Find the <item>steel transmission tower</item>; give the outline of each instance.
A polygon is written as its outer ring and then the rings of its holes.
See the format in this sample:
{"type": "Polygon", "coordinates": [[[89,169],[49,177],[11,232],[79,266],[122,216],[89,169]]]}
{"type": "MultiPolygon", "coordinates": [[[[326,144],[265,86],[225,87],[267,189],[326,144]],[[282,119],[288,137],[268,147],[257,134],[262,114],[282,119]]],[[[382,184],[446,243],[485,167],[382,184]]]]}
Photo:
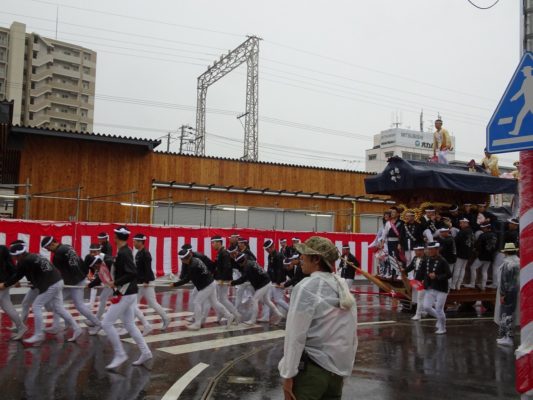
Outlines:
{"type": "Polygon", "coordinates": [[[197,86],[197,102],[195,152],[196,155],[205,155],[206,100],[208,87],[244,63],[247,63],[246,102],[246,110],[244,114],[245,119],[244,128],[244,154],[243,159],[248,160],[258,160],[258,82],[259,44],[260,38],[255,36],[250,36],[247,40],[214,63],[207,71],[198,77],[197,86]]]}

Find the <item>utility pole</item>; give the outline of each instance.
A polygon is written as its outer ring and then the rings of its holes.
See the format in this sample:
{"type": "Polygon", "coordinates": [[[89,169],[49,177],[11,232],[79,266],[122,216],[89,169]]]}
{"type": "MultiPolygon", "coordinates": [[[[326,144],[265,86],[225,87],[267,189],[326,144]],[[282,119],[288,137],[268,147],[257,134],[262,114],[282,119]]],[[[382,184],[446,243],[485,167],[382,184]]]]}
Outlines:
{"type": "Polygon", "coordinates": [[[170,152],[170,144],[171,136],[171,132],[168,132],[167,135],[167,153],[170,152]]]}

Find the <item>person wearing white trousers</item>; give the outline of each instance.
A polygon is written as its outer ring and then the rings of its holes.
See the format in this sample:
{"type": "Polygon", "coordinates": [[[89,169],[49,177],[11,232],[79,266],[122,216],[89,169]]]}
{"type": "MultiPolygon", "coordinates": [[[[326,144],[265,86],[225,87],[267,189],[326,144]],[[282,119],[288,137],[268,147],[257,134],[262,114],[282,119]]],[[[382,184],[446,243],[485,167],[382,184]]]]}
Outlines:
{"type": "MultiPolygon", "coordinates": [[[[145,246],[147,238],[143,233],[139,233],[134,236],[133,241],[134,246],[137,251],[135,258],[135,263],[137,270],[139,287],[138,298],[139,304],[144,297],[149,307],[155,310],[157,314],[161,317],[163,323],[162,330],[166,330],[170,321],[166,313],[159,303],[157,302],[154,285],[155,277],[152,267],[152,256],[145,246]]],[[[151,325],[148,323],[140,309],[137,306],[136,311],[136,317],[142,316],[141,322],[142,320],[144,328],[143,331],[143,335],[146,336],[152,329],[151,325]]]]}
{"type": "Polygon", "coordinates": [[[282,313],[271,300],[269,295],[270,281],[268,274],[253,260],[248,260],[246,254],[242,253],[236,258],[236,262],[242,267],[242,276],[238,279],[231,282],[232,286],[240,285],[249,282],[254,289],[255,292],[252,298],[252,311],[250,319],[244,323],[248,325],[256,324],[259,310],[259,302],[268,307],[275,317],[272,324],[277,324],[281,321],[282,313]]]}
{"type": "MultiPolygon", "coordinates": [[[[92,313],[85,303],[84,298],[84,289],[86,285],[86,281],[87,271],[82,261],[71,246],[65,245],[60,243],[51,236],[45,236],[41,242],[41,247],[53,253],[54,253],[53,264],[61,273],[63,280],[68,287],[64,290],[64,297],[70,296],[76,309],[89,321],[85,323],[90,327],[100,327],[100,320],[92,313]]],[[[60,320],[56,317],[54,321],[58,326],[60,320]]],[[[95,334],[92,330],[91,333],[95,334]]]]}
{"type": "Polygon", "coordinates": [[[45,339],[42,309],[45,305],[50,304],[54,312],[60,315],[73,329],[73,336],[67,341],[76,341],[81,334],[82,330],[72,316],[64,309],[62,292],[63,288],[63,283],[60,272],[46,259],[40,255],[28,253],[26,244],[18,243],[10,247],[10,254],[17,263],[16,272],[3,283],[0,283],[0,290],[13,285],[25,276],[34,284],[39,293],[33,302],[32,307],[34,315],[34,334],[29,338],[24,340],[25,343],[32,344],[39,344],[45,339]]]}
{"type": "Polygon", "coordinates": [[[208,270],[204,263],[199,259],[195,258],[191,249],[183,249],[179,251],[178,255],[182,262],[186,267],[180,276],[180,280],[171,284],[172,287],[179,287],[191,281],[197,290],[197,293],[194,299],[194,310],[195,318],[194,323],[187,326],[187,329],[194,330],[200,330],[205,313],[206,304],[215,309],[218,315],[227,319],[227,326],[229,329],[236,318],[223,304],[218,301],[216,293],[217,288],[212,275],[208,270]]]}
{"type": "Polygon", "coordinates": [[[496,234],[492,231],[490,222],[486,222],[480,225],[482,233],[477,240],[476,245],[478,255],[470,268],[471,275],[470,278],[470,283],[464,287],[474,288],[476,281],[476,272],[480,267],[482,272],[481,281],[481,290],[485,290],[488,278],[488,271],[495,254],[499,250],[497,245],[498,241],[496,234]]]}
{"type": "MultiPolygon", "coordinates": [[[[217,253],[217,258],[215,264],[215,275],[214,277],[217,281],[217,298],[220,303],[236,317],[237,324],[240,321],[241,317],[236,308],[229,299],[229,285],[233,278],[233,269],[230,255],[227,249],[224,247],[222,239],[220,236],[214,236],[211,240],[213,248],[217,253]]],[[[218,317],[221,318],[220,314],[218,317]]]]}
{"type": "Polygon", "coordinates": [[[425,291],[423,286],[423,282],[425,278],[425,271],[427,258],[425,257],[424,250],[425,249],[423,244],[418,244],[413,247],[413,251],[415,252],[415,256],[412,261],[408,264],[406,268],[402,268],[402,272],[404,272],[414,276],[415,280],[421,283],[420,288],[413,287],[412,292],[412,301],[416,306],[416,313],[411,319],[416,321],[421,319],[423,314],[425,291]]]}
{"type": "Polygon", "coordinates": [[[437,319],[437,329],[436,334],[442,334],[446,333],[446,317],[444,312],[444,308],[448,292],[448,281],[451,277],[451,273],[447,262],[439,253],[439,243],[433,242],[428,244],[429,257],[424,264],[423,272],[425,277],[424,284],[426,291],[424,298],[423,307],[426,312],[437,319]]]}
{"type": "MultiPolygon", "coordinates": [[[[27,327],[22,321],[20,316],[12,304],[9,289],[0,290],[0,307],[9,317],[15,325],[17,332],[11,339],[14,340],[20,340],[27,331],[27,327]]],[[[9,253],[9,248],[4,245],[0,245],[0,282],[4,282],[10,277],[15,274],[15,267],[11,261],[11,257],[9,253]]]]}
{"type": "Polygon", "coordinates": [[[272,301],[277,307],[283,309],[286,315],[289,309],[289,305],[285,300],[285,289],[283,285],[287,279],[287,274],[283,261],[283,255],[276,250],[274,241],[271,239],[266,239],[263,245],[264,250],[268,253],[268,261],[267,270],[272,286],[270,290],[272,301]]]}
{"type": "Polygon", "coordinates": [[[103,317],[102,326],[114,350],[114,356],[112,362],[106,366],[106,369],[116,369],[128,359],[114,324],[119,319],[138,347],[141,353],[139,358],[132,364],[138,366],[143,365],[153,357],[153,356],[140,331],[134,323],[134,312],[137,302],[137,272],[134,261],[132,250],[127,246],[127,242],[130,232],[124,225],[114,230],[115,234],[115,243],[118,249],[116,258],[111,270],[111,277],[112,281],[106,284],[114,290],[114,295],[111,301],[111,304],[103,317]]]}

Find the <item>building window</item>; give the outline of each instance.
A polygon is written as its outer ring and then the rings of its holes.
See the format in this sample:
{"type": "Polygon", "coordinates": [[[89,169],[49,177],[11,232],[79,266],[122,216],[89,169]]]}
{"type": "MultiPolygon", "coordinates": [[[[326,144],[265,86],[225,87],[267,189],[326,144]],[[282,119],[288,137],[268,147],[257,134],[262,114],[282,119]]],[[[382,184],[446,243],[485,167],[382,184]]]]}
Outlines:
{"type": "Polygon", "coordinates": [[[394,152],[385,152],[384,155],[386,159],[388,159],[394,156],[394,152]]]}
{"type": "Polygon", "coordinates": [[[32,120],[33,120],[33,114],[31,111],[29,114],[29,119],[32,120]]]}
{"type": "Polygon", "coordinates": [[[81,98],[82,102],[87,103],[88,103],[88,101],[89,97],[86,95],[81,95],[81,98]]]}
{"type": "Polygon", "coordinates": [[[82,85],[83,89],[89,89],[89,85],[90,85],[88,81],[82,81],[82,85]]]}
{"type": "Polygon", "coordinates": [[[38,54],[38,52],[37,51],[33,51],[33,59],[36,59],[38,54]]]}
{"type": "Polygon", "coordinates": [[[69,56],[72,54],[68,51],[64,51],[64,54],[69,56]]]}
{"type": "Polygon", "coordinates": [[[87,110],[85,110],[81,109],[80,113],[82,117],[87,117],[87,110]]]}
{"type": "Polygon", "coordinates": [[[82,131],[86,131],[87,129],[87,124],[82,123],[81,125],[80,123],[80,130],[82,131]]]}
{"type": "Polygon", "coordinates": [[[84,53],[84,60],[90,61],[91,59],[91,55],[88,53],[84,53]]]}
{"type": "Polygon", "coordinates": [[[406,152],[402,152],[402,158],[406,160],[420,161],[426,159],[428,156],[424,154],[418,153],[406,152]]]}
{"type": "Polygon", "coordinates": [[[375,160],[377,159],[377,155],[375,154],[371,154],[368,156],[368,160],[370,161],[375,160]]]}
{"type": "Polygon", "coordinates": [[[83,67],[83,70],[84,74],[90,74],[90,68],[86,67],[83,67]]]}

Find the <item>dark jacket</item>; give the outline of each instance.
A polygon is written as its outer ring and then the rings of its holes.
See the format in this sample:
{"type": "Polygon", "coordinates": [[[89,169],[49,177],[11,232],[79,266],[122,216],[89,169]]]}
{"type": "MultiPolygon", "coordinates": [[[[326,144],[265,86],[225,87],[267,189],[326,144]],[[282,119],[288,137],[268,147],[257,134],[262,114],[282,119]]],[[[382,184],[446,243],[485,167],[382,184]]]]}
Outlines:
{"type": "Polygon", "coordinates": [[[114,270],[114,284],[123,295],[135,294],[138,292],[137,281],[137,271],[133,257],[132,250],[126,245],[118,249],[118,250],[114,265],[110,270],[114,270]],[[129,284],[125,291],[121,290],[121,287],[126,285],[129,284]]]}
{"type": "Polygon", "coordinates": [[[242,253],[246,254],[248,260],[256,261],[257,259],[256,257],[249,247],[247,247],[242,253]]]}
{"type": "Polygon", "coordinates": [[[285,282],[284,286],[285,288],[296,285],[302,280],[309,276],[304,274],[300,264],[296,264],[292,269],[288,270],[287,271],[287,276],[290,278],[285,282]]]}
{"type": "Polygon", "coordinates": [[[422,257],[414,257],[411,262],[406,268],[406,272],[408,273],[412,271],[414,271],[414,279],[423,282],[425,279],[426,268],[425,267],[426,257],[424,256],[422,257]]]}
{"type": "Polygon", "coordinates": [[[138,279],[138,283],[142,284],[150,282],[156,280],[152,268],[152,257],[149,251],[145,247],[144,249],[139,250],[135,256],[135,264],[137,269],[138,279]]]}
{"type": "Polygon", "coordinates": [[[25,276],[39,292],[41,294],[47,291],[50,286],[62,280],[61,274],[57,268],[48,260],[40,255],[32,253],[27,253],[18,261],[16,268],[16,273],[6,280],[4,283],[6,287],[11,286],[17,282],[25,276]]]}
{"type": "Polygon", "coordinates": [[[214,274],[216,268],[216,264],[208,257],[204,254],[196,251],[193,251],[193,257],[198,259],[201,260],[211,273],[214,274]]]}
{"type": "Polygon", "coordinates": [[[186,284],[192,281],[193,284],[198,291],[205,289],[208,286],[215,280],[204,263],[200,259],[193,257],[188,265],[184,263],[182,265],[182,271],[180,275],[180,281],[173,283],[173,287],[178,287],[186,284]]]}
{"type": "Polygon", "coordinates": [[[107,241],[105,243],[101,245],[101,253],[103,253],[106,255],[111,257],[112,255],[112,248],[111,244],[107,241]]]}
{"type": "Polygon", "coordinates": [[[458,258],[469,260],[473,256],[475,239],[473,232],[470,228],[466,228],[459,231],[455,237],[456,249],[458,258]]]}
{"type": "Polygon", "coordinates": [[[454,238],[450,236],[446,237],[441,237],[437,239],[440,244],[440,253],[443,258],[450,264],[454,264],[456,262],[457,258],[455,242],[454,238]]]}
{"type": "Polygon", "coordinates": [[[1,245],[0,248],[0,283],[5,282],[16,273],[16,269],[13,263],[12,263],[8,247],[1,245]]]}
{"type": "Polygon", "coordinates": [[[278,251],[274,250],[268,256],[268,264],[267,271],[271,281],[275,284],[281,284],[285,282],[286,278],[286,271],[283,265],[283,257],[278,251]]]}
{"type": "Polygon", "coordinates": [[[340,258],[339,268],[341,271],[341,277],[345,279],[354,279],[356,270],[355,269],[352,265],[345,263],[345,258],[347,258],[348,262],[353,263],[356,267],[360,267],[360,263],[359,262],[353,254],[349,253],[349,254],[340,258]]]}
{"type": "Polygon", "coordinates": [[[231,257],[228,251],[223,247],[218,251],[217,256],[215,274],[215,279],[223,281],[231,281],[233,276],[233,269],[231,261],[231,257]]]}
{"type": "Polygon", "coordinates": [[[242,271],[241,277],[231,282],[232,285],[239,285],[247,281],[249,281],[255,291],[271,283],[268,275],[255,261],[251,260],[247,260],[242,271]]]}
{"type": "Polygon", "coordinates": [[[86,277],[84,272],[83,262],[75,251],[71,246],[64,244],[60,244],[53,254],[53,265],[59,270],[66,285],[76,285],[86,277]]]}
{"type": "Polygon", "coordinates": [[[435,258],[431,257],[426,258],[423,266],[425,279],[424,280],[424,285],[426,289],[431,289],[446,293],[448,292],[448,281],[452,276],[449,266],[447,262],[443,257],[439,255],[435,258]],[[431,279],[429,275],[431,273],[436,273],[436,279],[431,279]]]}
{"type": "Polygon", "coordinates": [[[477,252],[477,256],[480,261],[492,261],[495,254],[498,250],[498,240],[496,235],[493,231],[489,231],[481,234],[478,238],[475,245],[477,252]]]}
{"type": "Polygon", "coordinates": [[[417,222],[411,223],[404,223],[403,228],[402,242],[401,243],[402,247],[405,251],[412,250],[414,246],[420,243],[424,242],[422,225],[417,222]]]}
{"type": "Polygon", "coordinates": [[[519,239],[520,233],[518,229],[514,230],[506,230],[504,236],[504,241],[503,246],[507,243],[514,243],[517,248],[519,248],[519,239]]]}

